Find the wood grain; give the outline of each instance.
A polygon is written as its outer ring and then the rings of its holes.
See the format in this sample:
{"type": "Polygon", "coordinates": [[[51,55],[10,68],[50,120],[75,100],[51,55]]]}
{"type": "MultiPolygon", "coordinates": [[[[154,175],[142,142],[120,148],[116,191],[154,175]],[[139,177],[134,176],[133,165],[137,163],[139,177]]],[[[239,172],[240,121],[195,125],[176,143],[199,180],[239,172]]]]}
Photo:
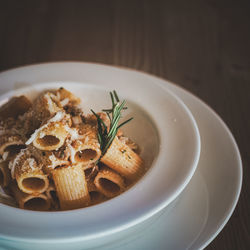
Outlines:
{"type": "Polygon", "coordinates": [[[81,1],[17,0],[1,1],[0,16],[0,71],[23,65],[43,62],[58,61],[88,61],[128,67],[148,72],[172,81],[192,92],[211,106],[224,120],[234,135],[241,151],[244,169],[244,177],[242,191],[239,202],[233,215],[223,230],[207,248],[223,250],[250,249],[250,208],[249,199],[250,181],[249,158],[250,124],[249,113],[250,99],[250,1],[209,0],[201,1],[126,0],[108,1],[89,0],[81,1]]]}

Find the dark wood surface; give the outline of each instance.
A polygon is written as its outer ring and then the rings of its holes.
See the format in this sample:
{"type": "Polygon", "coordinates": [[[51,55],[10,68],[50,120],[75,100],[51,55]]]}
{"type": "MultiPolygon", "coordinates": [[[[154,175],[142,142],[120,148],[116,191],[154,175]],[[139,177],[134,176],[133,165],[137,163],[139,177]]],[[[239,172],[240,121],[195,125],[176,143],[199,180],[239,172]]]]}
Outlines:
{"type": "Polygon", "coordinates": [[[206,249],[223,250],[250,249],[250,187],[250,150],[250,115],[249,111],[250,105],[250,1],[220,1],[216,0],[192,1],[157,0],[153,1],[133,0],[118,1],[98,0],[80,1],[30,0],[4,1],[0,0],[0,71],[23,65],[43,62],[60,61],[85,61],[124,66],[151,73],[174,82],[195,94],[207,103],[219,114],[229,127],[236,139],[242,156],[244,171],[243,187],[239,202],[231,218],[223,230],[206,249]]]}

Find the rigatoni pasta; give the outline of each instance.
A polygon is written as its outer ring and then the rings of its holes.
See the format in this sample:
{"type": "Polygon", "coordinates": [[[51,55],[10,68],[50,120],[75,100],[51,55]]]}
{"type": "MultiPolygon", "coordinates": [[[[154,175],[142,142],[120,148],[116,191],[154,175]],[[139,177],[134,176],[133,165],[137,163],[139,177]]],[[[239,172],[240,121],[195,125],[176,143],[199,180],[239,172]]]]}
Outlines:
{"type": "Polygon", "coordinates": [[[100,158],[101,154],[100,144],[99,144],[97,136],[96,128],[88,124],[81,124],[78,128],[79,138],[75,140],[72,144],[72,146],[76,152],[73,159],[70,160],[77,162],[80,162],[85,165],[88,165],[95,162],[100,158]]]}
{"type": "Polygon", "coordinates": [[[18,204],[20,208],[31,210],[41,211],[45,211],[49,210],[51,204],[49,198],[44,194],[28,194],[21,191],[18,187],[15,182],[12,182],[10,185],[10,189],[18,204]]]}
{"type": "Polygon", "coordinates": [[[98,204],[122,193],[138,180],[145,171],[143,161],[139,155],[137,144],[123,134],[121,127],[132,119],[119,124],[121,112],[125,107],[125,102],[120,102],[116,92],[111,92],[112,108],[96,113],[92,110],[85,114],[80,106],[80,99],[64,88],[42,93],[32,103],[24,96],[16,97],[0,107],[0,149],[0,185],[13,196],[20,208],[40,211],[55,210],[70,210],[98,204]],[[4,115],[4,110],[9,110],[14,104],[20,104],[20,108],[15,110],[8,115],[4,115]]]}
{"type": "Polygon", "coordinates": [[[21,136],[16,134],[14,135],[7,133],[1,136],[0,137],[0,155],[2,155],[6,152],[11,151],[12,148],[14,151],[14,147],[18,148],[19,146],[24,145],[24,142],[21,136]]]}
{"type": "Polygon", "coordinates": [[[41,150],[51,151],[52,150],[57,150],[63,145],[68,133],[67,131],[69,126],[71,125],[71,120],[69,115],[68,115],[63,111],[59,111],[51,117],[49,120],[33,133],[29,139],[26,143],[28,145],[32,143],[37,148],[41,150]]]}
{"type": "Polygon", "coordinates": [[[112,143],[109,148],[105,154],[101,159],[101,163],[102,162],[130,180],[134,180],[139,178],[142,174],[143,173],[142,164],[142,160],[131,148],[116,137],[115,137],[112,143]]]}
{"type": "Polygon", "coordinates": [[[90,179],[88,179],[87,183],[88,193],[89,191],[90,201],[92,205],[94,205],[102,202],[108,199],[104,194],[100,192],[94,183],[94,179],[92,178],[90,179]]]}
{"type": "Polygon", "coordinates": [[[11,98],[8,102],[0,107],[0,119],[5,119],[9,117],[17,118],[18,116],[23,114],[27,111],[28,111],[31,106],[31,103],[25,96],[21,95],[23,96],[15,97],[11,98]]]}
{"type": "Polygon", "coordinates": [[[15,179],[20,190],[21,190],[25,193],[33,194],[42,193],[48,188],[49,184],[49,183],[48,179],[46,175],[42,170],[42,165],[39,164],[34,157],[31,156],[29,151],[27,149],[23,149],[18,153],[16,157],[12,159],[9,163],[9,166],[11,170],[11,174],[13,179],[15,179]]]}
{"type": "Polygon", "coordinates": [[[60,204],[60,208],[63,210],[67,210],[72,209],[79,208],[90,205],[90,199],[87,187],[87,182],[85,178],[84,170],[80,164],[76,165],[70,166],[63,166],[55,169],[52,173],[52,177],[55,184],[56,189],[60,204]]]}
{"type": "Polygon", "coordinates": [[[96,176],[94,180],[94,183],[98,191],[104,195],[109,198],[116,196],[121,193],[125,190],[125,186],[124,179],[116,172],[109,168],[105,166],[102,166],[100,170],[96,176]]]}

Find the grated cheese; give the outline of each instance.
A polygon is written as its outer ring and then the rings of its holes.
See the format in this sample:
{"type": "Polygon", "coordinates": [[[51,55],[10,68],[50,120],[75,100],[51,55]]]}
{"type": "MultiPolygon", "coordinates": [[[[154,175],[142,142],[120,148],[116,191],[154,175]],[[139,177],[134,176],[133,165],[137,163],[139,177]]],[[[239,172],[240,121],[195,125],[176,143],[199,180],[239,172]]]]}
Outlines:
{"type": "Polygon", "coordinates": [[[73,128],[71,128],[67,126],[65,126],[65,130],[70,134],[70,139],[71,141],[83,139],[85,137],[81,135],[79,135],[78,130],[79,129],[73,128]]]}
{"type": "Polygon", "coordinates": [[[75,163],[75,157],[76,151],[75,150],[70,143],[66,146],[68,146],[69,151],[70,150],[69,154],[70,152],[70,156],[72,163],[75,163]]]}
{"type": "Polygon", "coordinates": [[[68,98],[64,98],[66,99],[63,99],[60,103],[62,107],[63,107],[69,103],[69,99],[68,98]]]}
{"type": "Polygon", "coordinates": [[[30,168],[34,171],[35,169],[36,171],[36,164],[37,166],[35,159],[33,158],[28,158],[27,160],[30,168]]]}
{"type": "Polygon", "coordinates": [[[50,112],[53,113],[54,109],[54,105],[51,99],[51,98],[47,92],[44,96],[46,98],[48,106],[50,112]]]}
{"type": "Polygon", "coordinates": [[[5,151],[2,156],[3,160],[6,160],[9,154],[9,152],[7,151],[5,151]]]}

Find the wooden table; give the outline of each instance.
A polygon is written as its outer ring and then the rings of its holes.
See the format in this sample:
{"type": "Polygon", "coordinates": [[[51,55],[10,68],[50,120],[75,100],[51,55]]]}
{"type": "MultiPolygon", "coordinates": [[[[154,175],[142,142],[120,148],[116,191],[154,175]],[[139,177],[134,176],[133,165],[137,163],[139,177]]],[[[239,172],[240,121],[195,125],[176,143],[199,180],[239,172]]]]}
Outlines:
{"type": "Polygon", "coordinates": [[[249,110],[250,104],[250,1],[220,1],[216,0],[196,1],[166,1],[154,0],[149,1],[137,0],[115,1],[102,0],[79,1],[29,0],[1,1],[0,16],[0,71],[28,64],[53,61],[88,61],[128,67],[151,73],[174,82],[198,96],[214,109],[226,123],[234,135],[239,146],[243,160],[244,172],[243,187],[239,202],[233,215],[223,230],[207,248],[221,250],[250,249],[250,212],[249,195],[250,172],[249,168],[250,162],[249,152],[250,128],[249,110]]]}

